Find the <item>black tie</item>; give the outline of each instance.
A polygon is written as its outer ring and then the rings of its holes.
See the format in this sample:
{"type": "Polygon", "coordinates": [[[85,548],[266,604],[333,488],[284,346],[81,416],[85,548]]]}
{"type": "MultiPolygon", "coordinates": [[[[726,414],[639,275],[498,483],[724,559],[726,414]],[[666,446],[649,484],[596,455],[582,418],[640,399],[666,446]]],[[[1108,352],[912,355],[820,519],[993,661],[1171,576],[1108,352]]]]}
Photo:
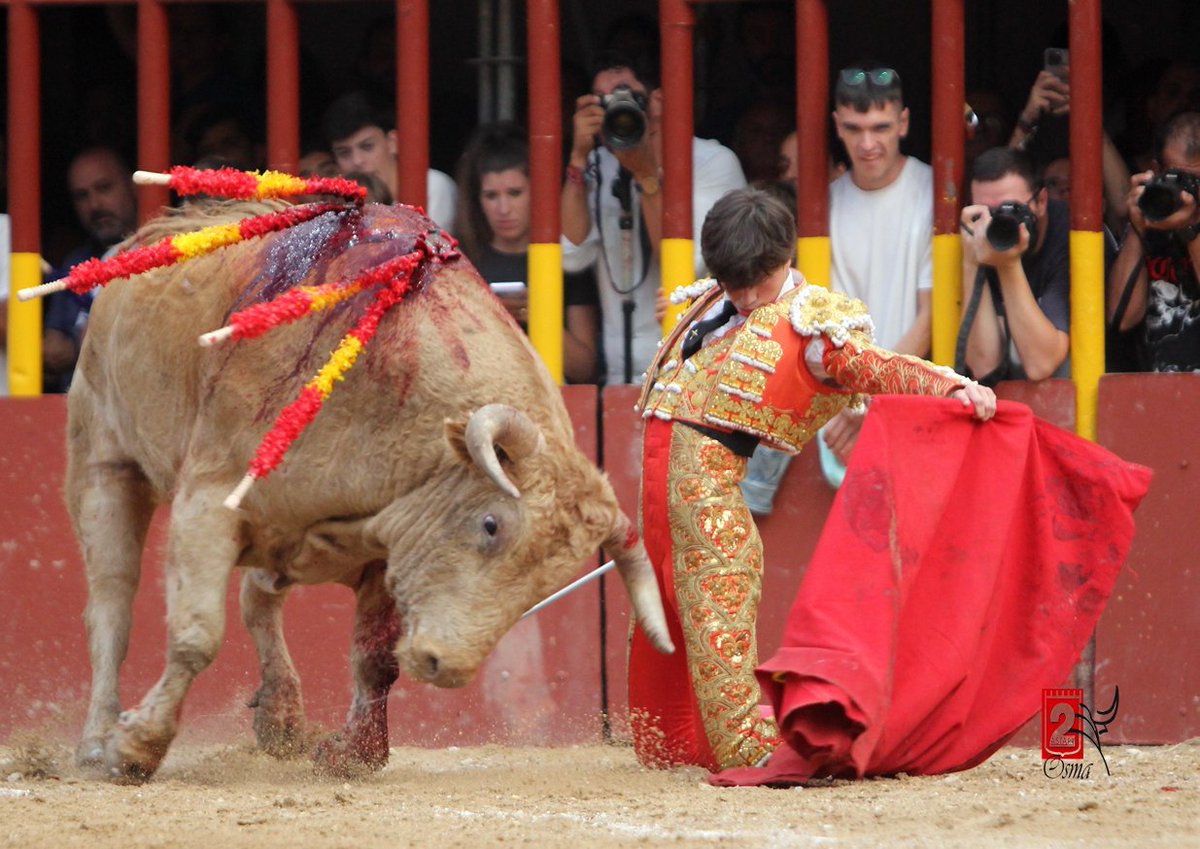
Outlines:
{"type": "Polygon", "coordinates": [[[722,311],[714,317],[697,322],[687,331],[682,347],[682,357],[685,361],[695,354],[699,349],[705,336],[712,331],[721,327],[737,312],[737,308],[732,301],[726,299],[723,303],[722,311]]]}

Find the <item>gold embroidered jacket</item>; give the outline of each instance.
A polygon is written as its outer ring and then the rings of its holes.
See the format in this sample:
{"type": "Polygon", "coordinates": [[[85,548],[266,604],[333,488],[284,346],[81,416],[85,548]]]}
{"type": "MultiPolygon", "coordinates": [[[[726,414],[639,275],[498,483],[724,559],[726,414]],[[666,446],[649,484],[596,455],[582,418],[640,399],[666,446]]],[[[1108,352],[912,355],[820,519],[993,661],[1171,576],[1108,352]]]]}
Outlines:
{"type": "Polygon", "coordinates": [[[891,352],[873,345],[873,324],[862,302],[802,281],[774,302],[753,310],[742,326],[701,347],[691,358],[682,362],[681,349],[685,331],[724,295],[715,284],[695,302],[663,343],[646,376],[638,406],[644,415],[688,422],[719,430],[747,432],[778,449],[797,453],[822,425],[844,408],[862,403],[859,394],[916,394],[947,395],[969,382],[953,371],[915,357],[891,352]],[[819,335],[829,341],[821,362],[833,384],[816,378],[805,363],[805,347],[819,335]]]}

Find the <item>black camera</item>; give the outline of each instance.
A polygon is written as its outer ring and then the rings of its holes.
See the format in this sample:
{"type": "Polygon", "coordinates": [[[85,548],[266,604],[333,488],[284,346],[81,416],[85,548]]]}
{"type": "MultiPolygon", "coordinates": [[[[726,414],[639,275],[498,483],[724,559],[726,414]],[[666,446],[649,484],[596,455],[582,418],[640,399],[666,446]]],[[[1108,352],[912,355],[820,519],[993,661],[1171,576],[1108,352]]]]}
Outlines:
{"type": "Polygon", "coordinates": [[[601,129],[602,138],[609,147],[615,150],[622,150],[636,147],[643,139],[647,126],[646,108],[647,100],[644,94],[633,91],[628,85],[618,85],[608,96],[601,96],[600,103],[605,112],[601,129]]]}
{"type": "Polygon", "coordinates": [[[1161,175],[1154,176],[1145,183],[1143,191],[1138,200],[1138,205],[1146,220],[1152,222],[1163,220],[1178,210],[1182,204],[1181,192],[1187,192],[1197,199],[1200,182],[1197,177],[1187,172],[1170,168],[1161,175]]]}
{"type": "Polygon", "coordinates": [[[1025,204],[1018,202],[1006,201],[991,210],[991,219],[986,231],[986,237],[992,248],[998,252],[1007,251],[1020,242],[1020,224],[1025,224],[1030,239],[1029,244],[1034,245],[1037,237],[1037,218],[1031,209],[1025,204]]]}

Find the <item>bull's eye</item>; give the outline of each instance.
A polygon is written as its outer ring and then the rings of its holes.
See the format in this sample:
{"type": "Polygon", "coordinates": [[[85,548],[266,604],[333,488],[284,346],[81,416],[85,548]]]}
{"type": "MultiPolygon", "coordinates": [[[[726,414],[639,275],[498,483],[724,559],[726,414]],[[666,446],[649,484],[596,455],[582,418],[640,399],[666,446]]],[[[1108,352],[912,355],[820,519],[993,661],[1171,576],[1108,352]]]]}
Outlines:
{"type": "Polygon", "coordinates": [[[483,528],[489,537],[495,537],[499,528],[499,524],[496,518],[489,514],[484,517],[483,524],[483,528]]]}

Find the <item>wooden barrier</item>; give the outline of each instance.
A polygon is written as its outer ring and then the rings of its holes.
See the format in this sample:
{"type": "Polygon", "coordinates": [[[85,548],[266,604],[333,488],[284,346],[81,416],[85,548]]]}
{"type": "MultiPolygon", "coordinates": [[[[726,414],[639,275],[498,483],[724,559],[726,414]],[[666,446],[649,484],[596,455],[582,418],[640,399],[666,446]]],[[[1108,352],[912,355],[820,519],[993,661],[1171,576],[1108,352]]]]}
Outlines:
{"type": "MultiPolygon", "coordinates": [[[[1138,531],[1128,566],[1097,629],[1096,707],[1106,707],[1114,685],[1121,686],[1121,708],[1107,739],[1136,743],[1176,742],[1200,735],[1200,667],[1191,648],[1200,637],[1200,587],[1190,532],[1190,510],[1200,495],[1194,476],[1200,457],[1186,426],[1200,419],[1200,377],[1193,375],[1113,375],[1100,385],[1099,441],[1125,458],[1154,467],[1155,481],[1137,516],[1138,531]]],[[[62,503],[64,405],[61,396],[0,401],[0,577],[8,602],[0,632],[0,742],[19,731],[70,741],[78,734],[88,691],[89,673],[81,618],[85,595],[81,564],[62,503]]],[[[614,736],[627,739],[626,656],[629,622],[628,599],[612,577],[574,593],[507,634],[470,687],[445,692],[401,679],[391,693],[391,731],[396,744],[444,745],[490,742],[559,744],[600,739],[599,712],[606,698],[614,736]]],[[[821,476],[816,450],[811,447],[793,461],[779,490],[772,515],[758,520],[767,554],[759,629],[760,653],[767,657],[777,646],[778,635],[835,493],[821,476]]],[[[348,648],[353,597],[341,587],[300,587],[288,603],[285,629],[304,683],[308,718],[326,726],[339,726],[349,702],[348,648]]],[[[250,713],[244,707],[257,685],[256,662],[237,614],[236,587],[230,587],[226,644],[211,668],[199,677],[184,706],[183,734],[192,740],[249,737],[250,713]]],[[[641,420],[634,412],[635,387],[608,387],[599,401],[594,387],[565,387],[564,394],[581,448],[594,458],[596,446],[622,505],[632,517],[637,515],[641,420]]],[[[122,697],[129,705],[149,687],[161,672],[163,638],[161,573],[164,515],[152,527],[141,590],[137,595],[130,655],[122,675],[122,697]]],[[[1027,403],[1042,417],[1069,430],[1073,425],[1073,389],[1069,381],[1002,384],[1000,397],[1027,403]]],[[[1016,741],[1035,745],[1036,729],[1028,725],[1016,741]]]]}
{"type": "Polygon", "coordinates": [[[1117,374],[1104,376],[1099,385],[1097,441],[1124,458],[1154,469],[1150,490],[1136,514],[1136,535],[1128,560],[1096,632],[1096,706],[1102,709],[1109,705],[1115,687],[1120,689],[1119,711],[1107,740],[1137,743],[1169,743],[1200,736],[1200,660],[1196,647],[1200,642],[1200,534],[1197,529],[1197,506],[1200,502],[1200,441],[1194,429],[1200,421],[1200,374],[1117,374]]]}

